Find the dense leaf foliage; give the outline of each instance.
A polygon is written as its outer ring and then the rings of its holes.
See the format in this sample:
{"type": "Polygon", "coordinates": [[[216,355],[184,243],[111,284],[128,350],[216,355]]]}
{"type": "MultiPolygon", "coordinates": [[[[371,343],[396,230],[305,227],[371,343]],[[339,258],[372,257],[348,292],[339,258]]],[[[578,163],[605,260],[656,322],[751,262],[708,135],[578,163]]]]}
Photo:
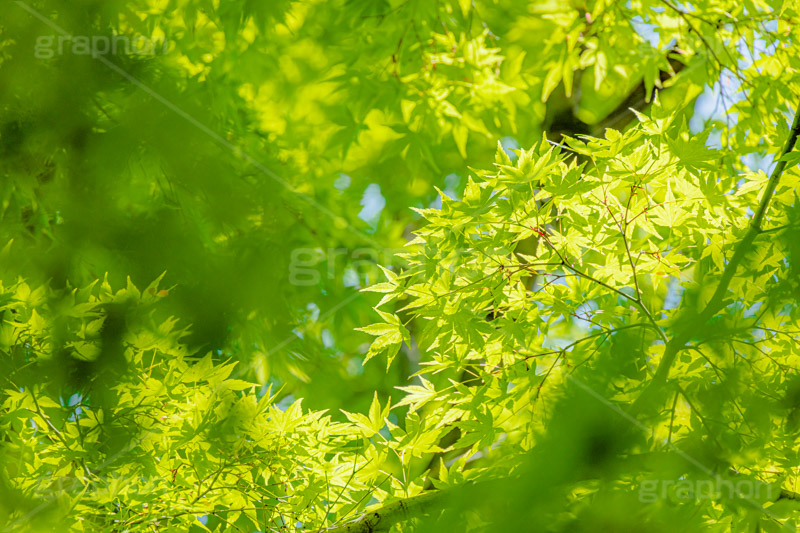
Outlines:
{"type": "Polygon", "coordinates": [[[796,488],[800,393],[798,372],[798,171],[800,18],[791,0],[702,0],[691,4],[668,0],[417,1],[89,0],[73,3],[33,0],[6,3],[0,23],[0,524],[8,531],[598,531],[794,531],[800,523],[796,488]]]}

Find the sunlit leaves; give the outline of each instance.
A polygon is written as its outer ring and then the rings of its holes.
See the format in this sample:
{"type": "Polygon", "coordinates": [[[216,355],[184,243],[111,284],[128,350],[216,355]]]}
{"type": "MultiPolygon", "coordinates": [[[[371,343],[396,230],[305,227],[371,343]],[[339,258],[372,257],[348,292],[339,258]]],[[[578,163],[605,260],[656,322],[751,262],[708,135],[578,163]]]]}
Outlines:
{"type": "Polygon", "coordinates": [[[378,323],[358,329],[371,335],[377,336],[365,358],[365,362],[377,355],[385,353],[388,361],[387,368],[391,363],[398,352],[403,342],[407,343],[410,341],[407,329],[401,324],[398,316],[380,311],[377,312],[388,322],[382,323],[378,323]]]}
{"type": "MultiPolygon", "coordinates": [[[[787,134],[798,80],[797,13],[788,3],[751,1],[515,2],[272,2],[113,2],[80,10],[42,0],[39,19],[13,4],[0,29],[2,224],[0,323],[2,466],[0,518],[35,529],[314,531],[432,487],[462,490],[465,483],[495,480],[493,494],[469,501],[469,519],[434,531],[602,528],[631,531],[660,524],[768,530],[793,513],[779,502],[748,515],[734,498],[677,505],[663,497],[643,505],[644,472],[671,481],[696,478],[699,464],[764,485],[791,487],[796,470],[797,387],[797,158],[794,151],[759,232],[735,275],[722,285],[787,134]],[[139,84],[92,57],[29,58],[47,19],[73,33],[165,35],[171,42],[163,57],[108,57],[139,84]],[[686,330],[686,342],[677,352],[662,405],[640,422],[631,408],[665,356],[665,344],[686,330]],[[304,285],[288,275],[298,250],[325,256],[304,285]],[[721,285],[729,290],[709,321],[692,320],[721,285]],[[358,215],[377,189],[381,207],[368,223],[358,215]],[[359,262],[362,246],[383,250],[359,262]]],[[[413,520],[394,529],[425,529],[413,520]]]]}

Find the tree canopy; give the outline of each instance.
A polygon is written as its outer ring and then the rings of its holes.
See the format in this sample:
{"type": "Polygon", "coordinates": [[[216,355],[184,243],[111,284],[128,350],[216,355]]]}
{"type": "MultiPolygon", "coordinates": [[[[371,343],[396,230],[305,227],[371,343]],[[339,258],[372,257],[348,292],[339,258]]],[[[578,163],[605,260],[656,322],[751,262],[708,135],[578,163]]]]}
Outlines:
{"type": "Polygon", "coordinates": [[[489,532],[502,531],[795,531],[800,525],[800,377],[796,368],[800,335],[800,170],[800,12],[792,0],[532,0],[81,0],[6,1],[0,19],[0,522],[3,531],[489,532]]]}

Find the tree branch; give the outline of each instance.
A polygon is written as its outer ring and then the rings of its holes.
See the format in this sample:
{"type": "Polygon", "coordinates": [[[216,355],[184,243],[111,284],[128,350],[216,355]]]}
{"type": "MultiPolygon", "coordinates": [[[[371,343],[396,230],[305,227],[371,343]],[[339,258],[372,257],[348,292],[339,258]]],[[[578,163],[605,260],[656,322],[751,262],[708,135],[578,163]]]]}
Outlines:
{"type": "Polygon", "coordinates": [[[725,299],[728,288],[741,262],[750,250],[755,239],[762,231],[761,226],[766,211],[777,187],[786,165],[784,156],[793,150],[800,134],[800,106],[798,106],[790,132],[777,164],[771,175],[765,188],[763,197],[754,215],[746,234],[737,246],[731,259],[725,267],[721,278],[713,295],[703,310],[697,314],[696,319],[687,322],[666,345],[665,350],[652,380],[639,397],[634,403],[633,407],[634,413],[642,406],[646,399],[652,397],[652,393],[659,388],[666,382],[670,370],[679,351],[683,349],[692,336],[692,328],[703,325],[720,310],[725,307],[725,299]]]}
{"type": "Polygon", "coordinates": [[[444,496],[443,492],[434,491],[424,493],[413,497],[392,502],[376,510],[369,512],[354,520],[341,524],[321,529],[316,533],[370,533],[387,530],[395,523],[426,514],[430,508],[438,505],[444,496]]]}

